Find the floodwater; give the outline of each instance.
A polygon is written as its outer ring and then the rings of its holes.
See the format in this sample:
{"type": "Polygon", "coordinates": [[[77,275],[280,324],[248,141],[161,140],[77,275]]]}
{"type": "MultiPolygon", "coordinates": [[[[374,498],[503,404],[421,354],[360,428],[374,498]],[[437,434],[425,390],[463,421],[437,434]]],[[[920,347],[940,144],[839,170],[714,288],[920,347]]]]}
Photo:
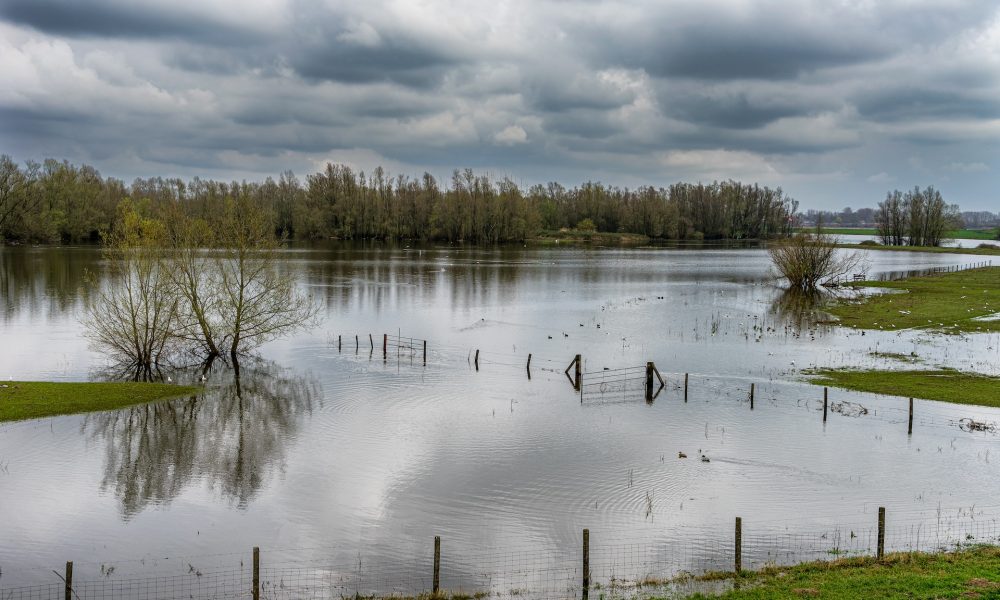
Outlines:
{"type": "MultiPolygon", "coordinates": [[[[998,536],[1000,462],[997,410],[917,401],[913,437],[906,434],[906,399],[830,390],[830,417],[823,423],[822,389],[803,382],[802,370],[813,366],[950,367],[1000,374],[1000,335],[949,336],[911,331],[866,332],[815,323],[825,316],[776,285],[763,249],[714,247],[625,249],[417,247],[333,244],[287,250],[287,265],[323,308],[320,325],[263,347],[258,358],[243,362],[239,382],[225,365],[217,365],[196,397],[111,412],[0,424],[0,588],[52,583],[65,561],[74,560],[76,579],[113,582],[174,572],[190,578],[225,569],[246,570],[251,547],[260,546],[265,579],[291,597],[319,594],[414,592],[428,589],[433,536],[442,537],[442,587],[520,594],[562,590],[577,580],[582,529],[589,528],[594,575],[598,581],[731,567],[734,517],[743,517],[744,567],[872,550],[877,507],[887,507],[890,548],[929,547],[998,536]],[[648,403],[643,388],[647,360],[666,377],[666,386],[648,403]],[[578,391],[563,372],[577,353],[583,356],[584,386],[578,391]],[[389,346],[383,359],[383,334],[417,339],[389,346]],[[965,418],[987,424],[987,431],[969,431],[965,418]]],[[[84,273],[103,274],[99,251],[92,248],[1,248],[0,258],[0,380],[83,380],[100,377],[104,357],[88,346],[79,321],[88,297],[84,273]]],[[[872,275],[983,261],[979,256],[870,252],[872,275]]]]}

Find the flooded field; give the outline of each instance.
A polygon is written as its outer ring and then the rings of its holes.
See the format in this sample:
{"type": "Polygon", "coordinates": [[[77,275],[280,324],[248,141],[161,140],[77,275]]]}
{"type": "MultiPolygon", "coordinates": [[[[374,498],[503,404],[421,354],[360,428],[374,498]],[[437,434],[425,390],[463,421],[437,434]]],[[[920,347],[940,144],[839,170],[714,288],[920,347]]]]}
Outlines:
{"type": "MultiPolygon", "coordinates": [[[[276,592],[325,586],[341,594],[427,590],[434,535],[442,538],[442,586],[505,593],[560,588],[577,579],[582,530],[589,527],[596,580],[605,581],[731,567],[734,517],[742,517],[745,567],[872,551],[877,507],[887,507],[890,547],[932,547],[999,536],[1000,448],[995,430],[968,428],[964,419],[1000,424],[999,410],[917,401],[914,435],[907,436],[905,399],[830,390],[832,413],[822,422],[822,389],[805,383],[801,370],[816,366],[904,366],[890,355],[908,355],[915,363],[1000,374],[1000,335],[951,336],[911,331],[866,332],[815,324],[824,316],[774,283],[767,254],[759,248],[640,249],[399,247],[341,245],[288,250],[287,265],[323,307],[323,321],[312,329],[264,347],[259,358],[244,364],[238,383],[224,365],[215,365],[202,395],[119,411],[0,424],[0,588],[53,583],[53,570],[74,559],[78,578],[110,582],[168,572],[188,579],[217,568],[245,572],[251,547],[260,546],[263,565],[290,569],[271,573],[276,592]],[[667,384],[650,403],[643,396],[645,362],[653,361],[667,384]],[[576,354],[582,355],[585,386],[577,391],[563,372],[576,354]],[[419,340],[389,345],[383,358],[383,334],[419,340]]],[[[89,349],[79,322],[85,300],[84,272],[102,273],[99,252],[91,248],[0,248],[0,379],[83,380],[99,376],[103,357],[89,349]]],[[[975,255],[870,252],[871,273],[901,272],[982,261],[975,255]]]]}

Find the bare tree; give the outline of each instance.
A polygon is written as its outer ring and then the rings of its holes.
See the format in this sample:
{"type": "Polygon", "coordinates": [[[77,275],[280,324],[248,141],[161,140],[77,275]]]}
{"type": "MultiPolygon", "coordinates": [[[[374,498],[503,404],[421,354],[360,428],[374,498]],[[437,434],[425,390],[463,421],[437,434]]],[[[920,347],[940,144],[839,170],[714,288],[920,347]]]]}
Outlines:
{"type": "Polygon", "coordinates": [[[178,309],[175,334],[181,339],[202,347],[206,359],[210,360],[220,355],[220,342],[218,338],[227,330],[220,314],[222,302],[217,264],[218,258],[211,255],[215,237],[210,225],[204,220],[186,216],[175,203],[167,213],[165,239],[167,250],[160,261],[177,292],[184,298],[178,309]]]}
{"type": "Polygon", "coordinates": [[[897,190],[887,193],[886,199],[879,203],[875,216],[877,233],[883,245],[902,246],[905,242],[905,235],[907,227],[907,221],[904,206],[903,194],[897,190]]]}
{"type": "Polygon", "coordinates": [[[111,356],[127,367],[135,379],[152,379],[172,340],[178,304],[178,299],[170,280],[160,265],[158,244],[162,237],[162,225],[158,222],[141,217],[130,203],[123,203],[120,208],[118,221],[114,229],[105,236],[105,253],[110,265],[111,279],[109,286],[99,292],[86,317],[87,335],[95,345],[109,352],[111,356]]]}
{"type": "Polygon", "coordinates": [[[310,298],[296,289],[293,273],[283,271],[279,255],[281,243],[274,237],[271,216],[247,194],[238,194],[228,200],[222,227],[218,239],[222,248],[222,256],[217,260],[220,309],[230,353],[234,359],[266,342],[303,327],[314,319],[318,310],[310,298]]]}
{"type": "Polygon", "coordinates": [[[835,237],[823,234],[799,234],[769,245],[768,251],[776,268],[789,282],[791,287],[806,291],[815,290],[823,283],[859,270],[867,270],[865,253],[846,251],[838,249],[835,237]]]}

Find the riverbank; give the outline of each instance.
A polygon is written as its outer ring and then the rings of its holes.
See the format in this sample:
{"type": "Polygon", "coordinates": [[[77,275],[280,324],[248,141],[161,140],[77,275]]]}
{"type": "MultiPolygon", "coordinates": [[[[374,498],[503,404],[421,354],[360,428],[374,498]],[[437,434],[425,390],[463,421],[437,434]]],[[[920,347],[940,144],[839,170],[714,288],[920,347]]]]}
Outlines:
{"type": "Polygon", "coordinates": [[[1000,256],[1000,245],[996,245],[988,243],[981,244],[980,247],[970,248],[946,247],[914,246],[887,246],[875,243],[866,243],[863,242],[855,244],[842,243],[835,245],[839,248],[854,250],[865,250],[932,253],[941,254],[962,254],[967,255],[1000,256]]]}
{"type": "MultiPolygon", "coordinates": [[[[946,232],[944,238],[949,239],[995,240],[997,240],[997,233],[996,229],[962,229],[960,230],[953,230],[946,232]]],[[[864,235],[877,236],[875,228],[831,228],[825,227],[821,230],[826,234],[837,235],[864,235]]],[[[805,233],[813,233],[816,231],[815,227],[802,227],[796,229],[796,232],[805,233]]]]}
{"type": "Polygon", "coordinates": [[[197,393],[201,388],[160,383],[114,382],[10,382],[0,383],[0,422],[21,420],[80,413],[118,409],[127,406],[163,400],[197,393]]]}
{"type": "Polygon", "coordinates": [[[948,369],[924,370],[868,370],[846,369],[817,369],[806,373],[813,384],[879,394],[933,400],[961,404],[1000,407],[1000,378],[948,369]]]}
{"type": "Polygon", "coordinates": [[[938,273],[886,282],[859,282],[857,286],[893,290],[900,292],[866,295],[858,298],[838,299],[824,310],[839,318],[839,324],[854,328],[887,330],[916,329],[930,329],[950,333],[979,333],[1000,331],[1000,318],[991,318],[1000,314],[1000,267],[987,267],[962,271],[938,273]]]}
{"type": "Polygon", "coordinates": [[[808,563],[790,567],[771,567],[759,571],[727,576],[739,587],[719,596],[693,595],[688,600],[716,598],[723,600],[755,600],[797,598],[816,598],[828,600],[867,598],[916,600],[946,598],[1000,598],[1000,547],[975,547],[963,551],[935,554],[907,553],[889,554],[881,562],[872,557],[840,559],[835,561],[808,563]]]}
{"type": "Polygon", "coordinates": [[[528,242],[539,244],[574,243],[588,244],[602,246],[633,246],[647,244],[652,240],[643,234],[610,232],[600,232],[587,230],[569,229],[562,230],[547,230],[539,232],[535,237],[529,238],[528,242]]]}

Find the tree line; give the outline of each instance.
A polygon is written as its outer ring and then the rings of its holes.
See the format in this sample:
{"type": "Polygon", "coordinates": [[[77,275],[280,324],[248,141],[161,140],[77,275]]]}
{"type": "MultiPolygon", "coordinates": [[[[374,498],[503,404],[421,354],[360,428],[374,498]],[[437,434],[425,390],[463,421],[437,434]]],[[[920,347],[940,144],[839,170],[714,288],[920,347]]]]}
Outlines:
{"type": "Polygon", "coordinates": [[[939,246],[944,241],[946,232],[958,226],[960,222],[960,214],[957,206],[946,204],[940,192],[931,186],[921,189],[919,186],[905,193],[898,190],[888,192],[885,200],[879,203],[875,217],[877,234],[882,244],[898,246],[939,246]]]}
{"type": "Polygon", "coordinates": [[[446,186],[427,173],[417,179],[401,175],[391,176],[380,167],[367,174],[333,163],[302,181],[289,171],[260,182],[227,182],[199,179],[155,178],[137,179],[130,184],[112,177],[102,177],[95,168],[52,159],[19,165],[8,156],[0,156],[0,239],[14,242],[67,243],[98,241],[112,231],[120,204],[127,198],[144,217],[161,221],[179,214],[204,221],[210,228],[219,228],[226,203],[238,199],[262,208],[275,237],[300,240],[330,238],[496,243],[526,240],[545,230],[572,229],[585,222],[597,231],[639,234],[661,239],[761,239],[789,234],[798,204],[780,189],[731,181],[692,184],[679,183],[666,187],[643,186],[631,189],[590,182],[570,188],[554,183],[523,189],[506,177],[497,181],[468,169],[455,172],[446,186]]]}

